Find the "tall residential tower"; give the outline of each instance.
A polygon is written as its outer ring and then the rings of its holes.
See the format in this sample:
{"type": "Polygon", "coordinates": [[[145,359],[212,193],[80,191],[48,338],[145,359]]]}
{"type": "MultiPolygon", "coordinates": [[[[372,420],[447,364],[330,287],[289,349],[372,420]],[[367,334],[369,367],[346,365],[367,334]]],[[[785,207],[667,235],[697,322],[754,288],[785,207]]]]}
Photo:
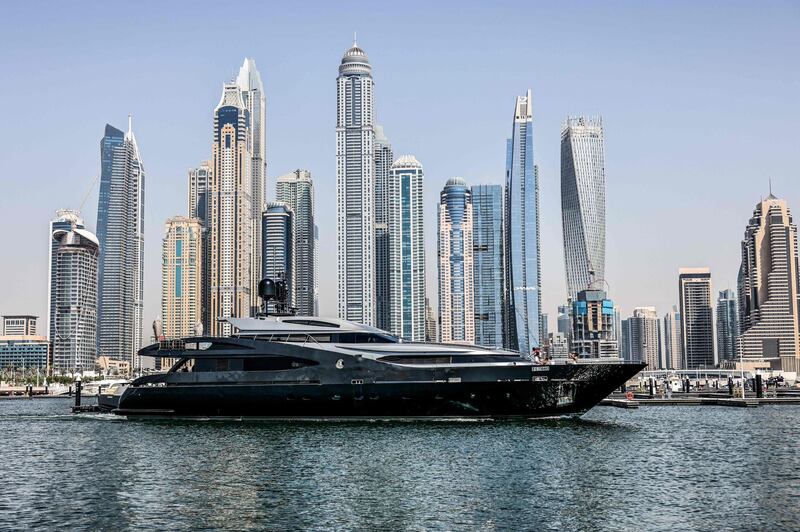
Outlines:
{"type": "Polygon", "coordinates": [[[438,208],[438,275],[439,297],[439,338],[442,343],[460,343],[473,344],[475,340],[473,264],[473,209],[470,190],[465,181],[459,177],[449,179],[441,193],[438,208]]]}
{"type": "Polygon", "coordinates": [[[475,343],[482,346],[498,348],[504,347],[503,326],[503,204],[502,185],[478,185],[471,187],[471,193],[473,209],[473,264],[475,343]]]}
{"type": "Polygon", "coordinates": [[[264,89],[260,74],[253,59],[245,58],[236,79],[236,83],[241,91],[243,106],[247,110],[249,117],[248,127],[250,131],[250,169],[251,175],[250,184],[251,228],[250,232],[251,244],[251,270],[254,274],[251,280],[251,313],[255,314],[260,303],[257,292],[257,286],[259,279],[257,274],[261,269],[261,215],[266,203],[265,195],[267,162],[266,155],[266,105],[264,89]]]}
{"type": "Polygon", "coordinates": [[[374,133],[374,110],[372,69],[366,54],[354,41],[353,46],[345,53],[340,63],[337,81],[337,114],[336,137],[337,175],[337,244],[338,266],[338,313],[341,318],[373,326],[375,320],[375,244],[374,240],[375,204],[374,176],[375,172],[374,133]]]}
{"type": "Polygon", "coordinates": [[[534,164],[532,94],[529,89],[525,96],[518,96],[516,100],[512,134],[507,143],[505,206],[506,272],[505,276],[506,322],[506,343],[508,348],[529,356],[531,348],[540,346],[541,280],[539,229],[539,193],[537,169],[534,164]]]}
{"type": "Polygon", "coordinates": [[[101,171],[97,223],[97,237],[100,247],[97,322],[97,355],[130,362],[132,367],[140,368],[138,352],[141,346],[142,326],[144,258],[144,199],[145,173],[129,117],[128,131],[125,133],[107,124],[101,143],[101,171]]]}
{"type": "Polygon", "coordinates": [[[381,126],[374,125],[375,137],[374,143],[375,163],[375,269],[374,273],[375,291],[376,327],[385,330],[391,330],[390,276],[389,239],[389,188],[388,183],[390,171],[394,160],[392,147],[381,126]]]}
{"type": "Polygon", "coordinates": [[[684,360],[684,369],[696,369],[713,367],[715,363],[714,348],[714,332],[711,275],[709,268],[680,268],[679,273],[679,295],[681,322],[682,351],[684,360]]]}
{"type": "Polygon", "coordinates": [[[426,297],[423,188],[424,178],[422,164],[412,155],[404,155],[392,164],[387,182],[386,208],[388,212],[389,290],[390,332],[407,340],[421,342],[425,340],[425,305],[426,297]]]}
{"type": "Polygon", "coordinates": [[[605,186],[603,125],[601,118],[569,117],[562,126],[561,139],[561,189],[562,223],[568,296],[574,298],[579,291],[588,289],[593,281],[602,281],[605,277],[605,186]]]}
{"type": "Polygon", "coordinates": [[[214,112],[214,129],[211,178],[208,194],[208,211],[207,222],[209,242],[209,335],[226,336],[231,334],[231,326],[219,318],[236,317],[250,317],[252,309],[254,285],[259,273],[253,270],[252,252],[254,254],[251,167],[252,162],[249,112],[245,104],[240,87],[235,83],[225,83],[221,98],[214,112]]]}
{"type": "Polygon", "coordinates": [[[318,273],[316,269],[317,262],[315,240],[315,204],[313,183],[310,171],[298,169],[290,173],[278,177],[276,183],[276,201],[285,203],[294,213],[294,247],[295,260],[293,293],[298,314],[306,316],[312,316],[316,314],[315,303],[315,292],[316,280],[318,273]]]}
{"type": "Polygon", "coordinates": [[[797,227],[794,223],[787,202],[770,193],[768,197],[757,204],[747,227],[741,245],[741,264],[739,274],[739,309],[740,325],[739,348],[744,358],[761,358],[769,360],[774,369],[793,372],[800,370],[800,332],[798,328],[800,320],[800,268],[798,264],[798,250],[797,227]]]}

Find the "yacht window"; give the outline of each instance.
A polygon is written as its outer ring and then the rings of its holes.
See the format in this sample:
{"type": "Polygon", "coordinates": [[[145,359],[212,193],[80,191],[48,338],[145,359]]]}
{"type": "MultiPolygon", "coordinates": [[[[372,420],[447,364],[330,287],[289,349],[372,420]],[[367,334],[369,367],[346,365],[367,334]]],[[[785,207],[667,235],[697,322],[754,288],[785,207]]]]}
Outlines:
{"type": "Polygon", "coordinates": [[[400,364],[426,365],[439,364],[449,364],[452,359],[448,356],[416,356],[412,357],[408,356],[387,356],[379,358],[382,361],[400,364]]]}
{"type": "Polygon", "coordinates": [[[353,332],[355,333],[339,333],[337,343],[396,343],[391,337],[373,333],[353,332]]]}
{"type": "Polygon", "coordinates": [[[195,360],[191,358],[184,358],[174,365],[170,372],[190,372],[194,371],[194,364],[195,360]]]}
{"type": "Polygon", "coordinates": [[[316,361],[294,357],[271,356],[273,357],[248,357],[243,359],[243,371],[277,371],[293,369],[309,366],[318,365],[316,361]]]}

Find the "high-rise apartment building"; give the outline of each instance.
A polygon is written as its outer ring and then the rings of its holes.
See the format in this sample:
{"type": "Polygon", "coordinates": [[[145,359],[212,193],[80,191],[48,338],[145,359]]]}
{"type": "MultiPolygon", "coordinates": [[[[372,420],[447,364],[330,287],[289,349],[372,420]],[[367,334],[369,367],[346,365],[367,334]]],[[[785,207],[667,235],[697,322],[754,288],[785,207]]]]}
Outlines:
{"type": "Polygon", "coordinates": [[[57,227],[52,234],[54,255],[50,300],[52,301],[54,313],[51,317],[51,337],[53,368],[55,372],[94,371],[97,351],[97,340],[98,272],[100,251],[98,238],[86,229],[77,227],[77,223],[71,228],[57,227]]]}
{"type": "Polygon", "coordinates": [[[250,119],[240,87],[235,83],[225,83],[221,98],[214,112],[214,129],[211,179],[209,188],[207,221],[209,244],[209,334],[217,336],[228,336],[231,332],[230,324],[220,319],[231,317],[247,317],[251,315],[252,295],[259,272],[253,270],[252,254],[254,250],[252,212],[252,165],[250,119]]]}
{"type": "Polygon", "coordinates": [[[162,244],[162,287],[161,310],[163,333],[166,338],[179,338],[193,335],[198,323],[202,323],[201,318],[203,266],[202,256],[203,246],[202,226],[199,219],[179,216],[167,219],[165,226],[165,232],[162,244]]]}
{"type": "Polygon", "coordinates": [[[261,245],[262,241],[261,228],[261,216],[266,203],[266,173],[267,169],[266,148],[266,105],[264,87],[254,59],[245,58],[236,79],[236,83],[240,89],[242,102],[249,118],[247,126],[249,131],[250,143],[250,200],[251,216],[250,243],[251,279],[250,302],[253,316],[257,311],[260,303],[257,291],[258,280],[258,273],[261,269],[261,245]]]}
{"type": "Polygon", "coordinates": [[[424,234],[424,197],[423,193],[424,175],[422,166],[413,155],[403,155],[392,164],[387,181],[387,195],[385,208],[388,212],[390,332],[411,341],[425,341],[425,308],[426,290],[424,234]]]}
{"type": "Polygon", "coordinates": [[[26,336],[36,336],[36,326],[38,317],[31,315],[7,315],[3,317],[3,335],[26,336]]]}
{"type": "Polygon", "coordinates": [[[369,325],[375,324],[375,226],[375,197],[374,110],[372,69],[366,53],[355,43],[344,55],[340,63],[337,81],[337,114],[336,137],[337,171],[337,244],[338,266],[338,312],[340,318],[369,325]]]}
{"type": "Polygon", "coordinates": [[[696,369],[713,367],[715,363],[714,348],[714,332],[711,275],[709,268],[680,268],[679,273],[679,295],[681,322],[681,328],[682,350],[684,362],[684,369],[696,369]]]}
{"type": "Polygon", "coordinates": [[[570,305],[558,305],[557,328],[557,332],[562,333],[568,340],[571,335],[571,329],[572,327],[570,315],[570,305]]]}
{"type": "Polygon", "coordinates": [[[508,348],[529,356],[531,348],[540,346],[541,274],[539,230],[539,191],[537,169],[534,164],[532,94],[529,89],[525,96],[518,96],[516,100],[512,134],[507,143],[505,203],[505,251],[506,257],[505,288],[506,312],[506,343],[508,348]]]}
{"type": "Polygon", "coordinates": [[[441,193],[438,208],[438,276],[439,298],[439,334],[441,343],[462,343],[473,344],[475,340],[473,261],[473,209],[470,190],[465,181],[458,176],[449,179],[441,193]]]}
{"type": "Polygon", "coordinates": [[[716,326],[717,338],[717,347],[718,359],[721,364],[724,361],[731,361],[738,358],[737,339],[739,333],[738,318],[738,305],[735,290],[728,289],[719,292],[717,300],[716,312],[717,328],[716,326]]]}
{"type": "Polygon", "coordinates": [[[635,307],[631,317],[627,319],[629,336],[627,346],[629,350],[629,360],[646,362],[649,370],[663,369],[660,359],[659,344],[659,321],[655,307],[635,307]]]}
{"type": "Polygon", "coordinates": [[[572,351],[582,358],[619,358],[619,350],[614,331],[614,302],[608,299],[605,292],[601,290],[582,290],[577,295],[577,299],[572,302],[572,310],[571,314],[572,326],[570,345],[572,351]]]}
{"type": "Polygon", "coordinates": [[[202,231],[201,238],[201,300],[200,304],[201,312],[201,322],[205,331],[210,331],[210,318],[209,314],[210,304],[210,247],[208,221],[208,209],[212,170],[212,161],[204,161],[196,168],[190,169],[188,173],[188,191],[187,214],[190,219],[196,219],[200,222],[202,231]]]}
{"type": "MultiPolygon", "coordinates": [[[[296,251],[295,247],[296,237],[296,219],[293,210],[285,202],[269,202],[262,216],[263,246],[262,250],[263,260],[262,278],[281,279],[286,280],[289,307],[296,308],[295,276],[296,268],[296,251]]],[[[267,310],[271,313],[275,310],[275,301],[269,301],[267,310]]]]}
{"type": "Polygon", "coordinates": [[[438,342],[436,318],[434,314],[428,298],[425,298],[425,342],[433,343],[438,342]]]}
{"type": "Polygon", "coordinates": [[[198,167],[190,169],[188,173],[188,187],[187,210],[188,217],[199,219],[201,223],[205,223],[207,217],[208,195],[211,180],[212,170],[212,165],[211,161],[202,161],[198,167]]]}
{"type": "Polygon", "coordinates": [[[601,283],[605,276],[605,193],[604,138],[602,118],[570,117],[562,124],[561,139],[561,205],[567,287],[569,297],[574,298],[579,291],[591,288],[594,283],[601,283]]]}
{"type": "Polygon", "coordinates": [[[389,174],[394,161],[392,147],[381,126],[374,125],[375,183],[375,235],[375,272],[374,270],[376,326],[387,331],[391,330],[391,315],[390,264],[389,205],[390,201],[389,188],[389,174]]]}
{"type": "Polygon", "coordinates": [[[755,206],[754,212],[746,228],[741,247],[742,257],[738,281],[740,330],[739,345],[742,358],[760,358],[768,360],[773,368],[793,372],[800,371],[800,285],[800,268],[798,264],[798,250],[797,227],[793,221],[787,202],[771,194],[755,206]]]}
{"type": "Polygon", "coordinates": [[[142,328],[144,262],[144,202],[145,172],[129,118],[128,130],[126,134],[107,124],[101,143],[101,170],[97,222],[97,237],[100,249],[97,321],[97,355],[130,362],[135,369],[140,367],[138,352],[141,346],[142,328]]]}
{"type": "Polygon", "coordinates": [[[663,338],[662,342],[663,350],[663,356],[668,369],[679,370],[684,368],[681,333],[682,328],[680,315],[677,306],[673,306],[672,310],[663,316],[663,338]]]}
{"type": "Polygon", "coordinates": [[[503,200],[502,187],[498,185],[477,185],[471,187],[471,193],[473,209],[473,273],[475,318],[475,344],[483,346],[497,348],[504,348],[503,325],[503,294],[504,286],[503,275],[504,271],[503,252],[503,200]]]}
{"type": "Polygon", "coordinates": [[[50,238],[48,252],[48,300],[47,307],[48,311],[46,328],[48,340],[52,341],[54,335],[55,319],[55,300],[53,297],[55,294],[55,279],[57,252],[60,240],[55,237],[65,231],[70,231],[74,229],[85,229],[84,223],[78,211],[65,209],[56,210],[56,217],[50,222],[49,231],[50,238]]]}
{"type": "Polygon", "coordinates": [[[315,239],[315,205],[313,181],[309,171],[299,169],[277,178],[276,187],[276,201],[285,203],[294,214],[294,239],[293,248],[295,257],[293,293],[298,315],[311,316],[316,315],[315,301],[316,291],[317,261],[315,239]]]}

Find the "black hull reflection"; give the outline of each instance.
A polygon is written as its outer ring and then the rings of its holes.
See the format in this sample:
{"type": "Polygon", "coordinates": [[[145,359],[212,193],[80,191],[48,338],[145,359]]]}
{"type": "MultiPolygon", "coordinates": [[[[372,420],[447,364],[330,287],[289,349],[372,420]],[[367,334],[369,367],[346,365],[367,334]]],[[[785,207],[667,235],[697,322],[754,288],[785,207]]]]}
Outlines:
{"type": "Polygon", "coordinates": [[[361,376],[357,370],[335,372],[338,382],[330,382],[325,371],[297,381],[275,381],[275,374],[263,373],[223,372],[206,374],[213,382],[178,377],[157,379],[145,377],[136,381],[123,394],[115,413],[133,417],[310,418],[526,418],[579,415],[587,411],[643,368],[644,364],[602,363],[544,365],[461,367],[401,371],[379,376],[370,371],[361,376]]]}

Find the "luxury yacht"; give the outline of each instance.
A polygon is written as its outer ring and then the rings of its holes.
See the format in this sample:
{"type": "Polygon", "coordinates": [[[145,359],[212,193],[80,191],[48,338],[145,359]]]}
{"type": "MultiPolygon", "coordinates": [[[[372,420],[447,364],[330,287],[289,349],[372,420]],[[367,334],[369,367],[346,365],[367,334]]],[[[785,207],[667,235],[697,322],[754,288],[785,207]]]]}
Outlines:
{"type": "Polygon", "coordinates": [[[139,355],[176,360],[167,373],[146,375],[131,382],[120,396],[114,413],[131,417],[313,418],[428,418],[432,417],[511,418],[575,415],[584,413],[641,370],[646,365],[615,360],[554,361],[548,364],[538,364],[514,352],[464,345],[407,342],[378,329],[338,319],[286,315],[254,318],[228,318],[234,334],[229,337],[191,337],[178,340],[165,340],[142,349],[139,355]]]}

